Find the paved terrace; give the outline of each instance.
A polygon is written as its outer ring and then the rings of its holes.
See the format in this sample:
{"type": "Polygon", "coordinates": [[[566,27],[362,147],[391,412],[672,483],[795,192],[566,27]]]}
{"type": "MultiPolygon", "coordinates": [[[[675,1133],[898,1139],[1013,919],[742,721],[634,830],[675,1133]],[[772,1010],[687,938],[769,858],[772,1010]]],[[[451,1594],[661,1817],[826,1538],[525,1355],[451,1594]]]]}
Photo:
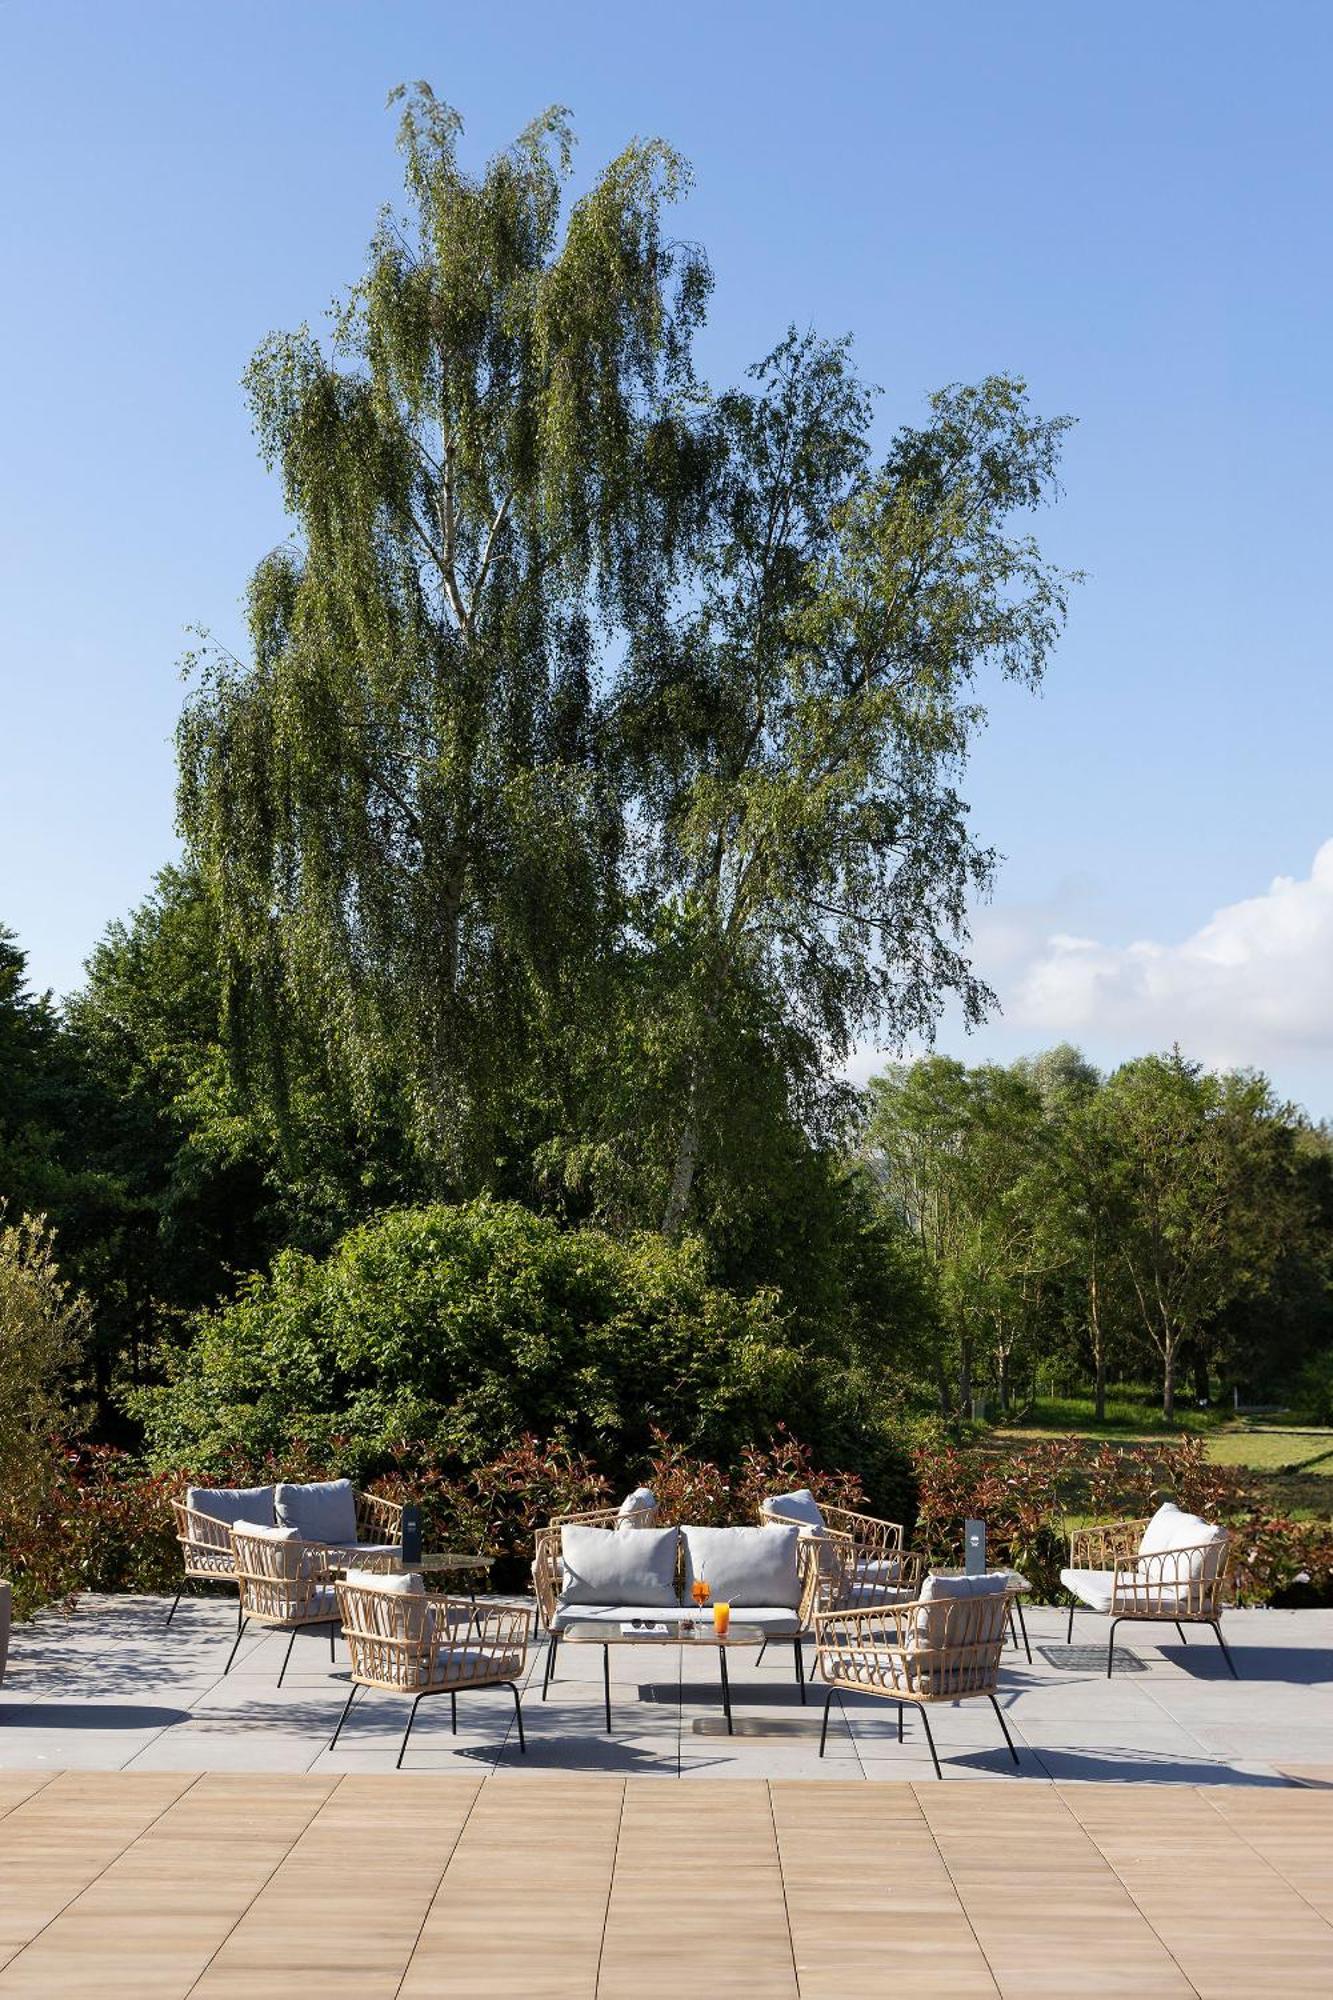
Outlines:
{"type": "Polygon", "coordinates": [[[722,1997],[878,2000],[885,1994],[1328,1996],[1333,1983],[1333,1613],[1232,1613],[1227,1627],[1243,1680],[1232,1683],[1208,1638],[1153,1646],[1146,1631],[1126,1635],[1145,1670],[1112,1682],[1045,1657],[1065,1639],[1062,1614],[1030,1611],[1034,1665],[1010,1651],[1003,1698],[1022,1761],[1015,1777],[985,1703],[934,1711],[946,1782],[934,1781],[917,1721],[899,1747],[893,1710],[848,1700],[818,1761],[816,1705],[801,1713],[787,1653],[732,1655],[738,1734],[727,1739],[710,1666],[675,1649],[613,1651],[616,1733],[601,1731],[601,1652],[568,1648],[549,1702],[539,1702],[541,1650],[529,1656],[529,1756],[520,1758],[504,1691],[460,1698],[456,1739],[444,1703],[424,1706],[402,1774],[392,1770],[407,1705],[368,1694],[333,1757],[325,1749],[345,1693],[345,1657],[330,1671],[326,1639],[299,1634],[287,1686],[275,1688],[282,1639],[248,1637],[228,1680],[220,1678],[236,1619],[224,1600],[185,1601],[169,1634],[158,1601],[85,1599],[70,1621],[50,1614],[18,1632],[0,1707],[0,1994],[165,1996],[430,1995],[618,2000],[697,1984],[722,1997]]]}

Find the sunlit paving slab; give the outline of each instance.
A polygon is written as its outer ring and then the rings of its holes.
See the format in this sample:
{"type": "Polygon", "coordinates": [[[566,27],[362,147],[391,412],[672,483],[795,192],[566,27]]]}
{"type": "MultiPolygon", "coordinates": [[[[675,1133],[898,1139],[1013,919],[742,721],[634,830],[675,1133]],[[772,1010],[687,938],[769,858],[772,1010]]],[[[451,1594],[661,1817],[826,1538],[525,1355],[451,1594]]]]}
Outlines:
{"type": "MultiPolygon", "coordinates": [[[[226,1674],[236,1613],[222,1596],[185,1599],[169,1631],[162,1599],[87,1597],[70,1616],[51,1611],[16,1630],[0,1705],[0,1772],[69,1771],[306,1773],[329,1778],[394,1771],[409,1705],[394,1693],[365,1691],[333,1750],[329,1747],[349,1687],[347,1654],[340,1642],[331,1662],[326,1634],[300,1634],[282,1686],[283,1635],[248,1638],[226,1674]]],[[[1241,1679],[1232,1681],[1215,1645],[1136,1630],[1132,1649],[1145,1670],[1108,1679],[1104,1670],[1075,1672],[1063,1663],[1064,1613],[1036,1606],[1028,1612],[1034,1657],[1006,1648],[998,1697],[1020,1761],[1013,1765],[988,1702],[933,1707],[930,1717],[945,1783],[1008,1787],[1039,1783],[1319,1789],[1333,1772],[1333,1612],[1231,1611],[1226,1620],[1241,1679]]],[[[790,1647],[731,1653],[732,1728],[728,1731],[713,1663],[673,1645],[610,1648],[612,1730],[605,1729],[602,1648],[567,1646],[543,1700],[544,1640],[530,1645],[522,1690],[528,1753],[520,1753],[511,1697],[501,1688],[461,1693],[455,1730],[446,1700],[422,1704],[405,1759],[405,1770],[467,1778],[580,1774],[596,1778],[914,1783],[933,1777],[922,1714],[908,1708],[900,1743],[895,1705],[865,1694],[841,1692],[831,1705],[825,1756],[818,1754],[825,1691],[811,1675],[803,1702],[790,1647]]]]}

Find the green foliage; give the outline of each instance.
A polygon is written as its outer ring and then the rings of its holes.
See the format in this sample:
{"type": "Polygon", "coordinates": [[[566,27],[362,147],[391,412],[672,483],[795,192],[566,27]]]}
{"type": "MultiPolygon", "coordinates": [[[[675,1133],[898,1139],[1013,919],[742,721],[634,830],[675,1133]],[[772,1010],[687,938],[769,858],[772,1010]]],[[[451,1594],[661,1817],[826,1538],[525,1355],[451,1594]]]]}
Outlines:
{"type": "Polygon", "coordinates": [[[1106,1417],[1107,1362],[1161,1369],[1163,1421],[1174,1423],[1179,1370],[1191,1362],[1200,1399],[1207,1400],[1210,1371],[1221,1371],[1239,1386],[1290,1382],[1304,1357],[1325,1340],[1333,1294],[1333,1178],[1326,1141],[1251,1072],[1209,1073],[1179,1055],[1143,1057],[1103,1079],[1074,1049],[1063,1047],[1004,1069],[933,1057],[871,1080],[862,1145],[889,1208],[914,1235],[934,1288],[942,1334],[931,1361],[942,1410],[969,1414],[978,1379],[1009,1409],[1015,1383],[1045,1357],[1091,1368],[1096,1421],[1106,1417]]]}
{"type": "Polygon", "coordinates": [[[56,1267],[53,1235],[43,1223],[26,1218],[9,1223],[0,1205],[0,1573],[12,1580],[21,1616],[30,1603],[52,1594],[52,1554],[58,1564],[62,1524],[61,1490],[65,1464],[60,1438],[71,1413],[67,1402],[70,1383],[78,1379],[89,1336],[88,1301],[70,1290],[56,1267]]]}
{"type": "Polygon", "coordinates": [[[407,96],[401,131],[413,215],[381,222],[363,279],[336,314],[332,352],[303,330],[267,341],[248,375],[260,446],[279,470],[301,541],[262,562],[251,583],[251,664],[209,655],[180,729],[180,818],[217,910],[227,1031],[261,1097],[286,1120],[293,1047],[313,1039],[366,1121],[389,1099],[435,1191],[490,1187],[537,1099],[562,1087],[562,1038],[573,1035],[614,937],[620,819],[597,715],[598,617],[623,622],[664,586],[694,485],[689,341],[709,285],[702,258],[665,237],[664,210],[685,188],[684,164],[660,142],[630,145],[561,219],[571,142],[562,112],[547,113],[474,179],[457,160],[458,119],[421,84],[407,96]]]}
{"type": "MultiPolygon", "coordinates": [[[[619,1241],[593,1229],[566,1229],[515,1206],[480,1202],[391,1212],[350,1232],[324,1261],[284,1251],[268,1277],[249,1280],[234,1303],[206,1317],[167,1385],[137,1399],[155,1460],[207,1470],[299,1443],[326,1452],[336,1443],[346,1465],[367,1472],[405,1439],[470,1468],[515,1445],[525,1433],[564,1440],[615,1475],[643,1457],[657,1428],[688,1448],[728,1457],[786,1421],[820,1447],[835,1399],[817,1358],[798,1343],[772,1293],[742,1298],[712,1283],[701,1246],[648,1235],[619,1241]]],[[[844,1401],[834,1412],[844,1433],[855,1421],[844,1401]]]]}

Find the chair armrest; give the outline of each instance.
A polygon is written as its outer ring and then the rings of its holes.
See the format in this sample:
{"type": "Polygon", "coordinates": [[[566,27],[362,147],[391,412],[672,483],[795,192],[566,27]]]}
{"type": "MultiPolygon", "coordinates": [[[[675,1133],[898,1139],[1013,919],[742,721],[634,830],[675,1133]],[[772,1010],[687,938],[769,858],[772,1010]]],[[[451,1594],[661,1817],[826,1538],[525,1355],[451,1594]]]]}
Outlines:
{"type": "Polygon", "coordinates": [[[1123,1602],[1130,1611],[1160,1609],[1164,1593],[1171,1593],[1173,1610],[1188,1616],[1212,1616],[1222,1606],[1229,1578],[1231,1554],[1229,1545],[1202,1550],[1197,1546],[1152,1552],[1146,1555],[1119,1558],[1114,1565],[1112,1608],[1114,1614],[1123,1602]],[[1213,1556],[1211,1573],[1191,1574],[1194,1561],[1213,1556]]]}
{"type": "Polygon", "coordinates": [[[175,1521],[177,1537],[184,1552],[210,1558],[223,1557],[230,1562],[234,1554],[230,1524],[211,1515],[192,1509],[183,1501],[173,1500],[171,1504],[175,1521]]]}
{"type": "Polygon", "coordinates": [[[355,1490],[357,1541],[371,1543],[401,1542],[404,1505],[377,1494],[355,1490]]]}
{"type": "Polygon", "coordinates": [[[1073,1531],[1070,1540],[1070,1567],[1103,1570],[1113,1568],[1119,1560],[1137,1555],[1140,1540],[1147,1524],[1144,1519],[1088,1527],[1073,1531]]]}
{"type": "Polygon", "coordinates": [[[548,1527],[537,1532],[534,1545],[533,1582],[540,1618],[548,1630],[554,1617],[561,1584],[559,1557],[559,1527],[548,1527]]]}
{"type": "Polygon", "coordinates": [[[529,1621],[527,1612],[521,1608],[499,1607],[477,1608],[470,1600],[445,1594],[427,1593],[427,1604],[436,1614],[429,1639],[428,1660],[431,1670],[438,1656],[462,1651],[477,1656],[480,1667],[503,1660],[508,1665],[515,1654],[519,1655],[513,1670],[518,1673],[526,1662],[529,1621]]]}
{"type": "Polygon", "coordinates": [[[892,1555],[902,1548],[904,1537],[903,1524],[834,1506],[826,1506],[821,1510],[829,1527],[851,1536],[859,1554],[892,1555]]]}

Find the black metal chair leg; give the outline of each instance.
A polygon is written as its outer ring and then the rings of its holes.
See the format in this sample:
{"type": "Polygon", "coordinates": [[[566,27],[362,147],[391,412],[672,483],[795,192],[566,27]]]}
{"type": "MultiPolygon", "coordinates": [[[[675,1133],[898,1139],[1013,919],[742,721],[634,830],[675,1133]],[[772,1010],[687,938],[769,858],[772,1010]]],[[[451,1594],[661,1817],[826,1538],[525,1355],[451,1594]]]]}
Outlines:
{"type": "Polygon", "coordinates": [[[900,1745],[904,1740],[904,1707],[903,1703],[897,1703],[897,1739],[900,1745]]]}
{"type": "Polygon", "coordinates": [[[248,1621],[238,1608],[238,1625],[236,1637],[224,1670],[224,1677],[229,1672],[248,1621]]]}
{"type": "Polygon", "coordinates": [[[932,1760],[937,1778],[942,1780],[942,1772],[935,1746],[926,1708],[923,1704],[917,1703],[918,1708],[925,1730],[932,1760]]]}
{"type": "Polygon", "coordinates": [[[401,1768],[411,1730],[414,1722],[418,1706],[422,1697],[419,1693],[414,1699],[396,1762],[396,1768],[401,1768]]]}
{"type": "Polygon", "coordinates": [[[1114,1634],[1120,1619],[1113,1619],[1111,1623],[1108,1644],[1107,1679],[1111,1678],[1113,1673],[1114,1655],[1114,1634]]]}
{"type": "Polygon", "coordinates": [[[330,1752],[335,1748],[343,1727],[349,1716],[355,1699],[360,1689],[360,1683],[353,1683],[332,1740],[329,1746],[330,1752]]]}
{"type": "Polygon", "coordinates": [[[173,1600],[172,1607],[168,1614],[166,1621],[166,1628],[169,1628],[180,1600],[184,1587],[184,1583],[177,1591],[173,1600]]]}
{"type": "Polygon", "coordinates": [[[604,1645],[604,1691],[605,1725],[606,1730],[609,1734],[612,1728],[611,1717],[610,1670],[609,1662],[610,1658],[610,1650],[609,1645],[604,1645]]]}
{"type": "Polygon", "coordinates": [[[295,1637],[299,1627],[293,1626],[290,1635],[282,1667],[279,1674],[277,1685],[281,1687],[290,1659],[295,1637]]]}
{"type": "Polygon", "coordinates": [[[1238,1680],[1239,1676],[1232,1656],[1221,1630],[1220,1621],[1215,1621],[1214,1627],[1222,1652],[1233,1678],[1238,1680]]]}
{"type": "Polygon", "coordinates": [[[526,1744],[519,1691],[516,1685],[512,1682],[507,1683],[513,1696],[520,1749],[522,1754],[526,1754],[526,1744]]]}
{"type": "Polygon", "coordinates": [[[836,1690],[830,1689],[826,1696],[821,1727],[819,1754],[821,1758],[824,1757],[829,1720],[830,1706],[836,1690]]]}
{"type": "Polygon", "coordinates": [[[1075,1602],[1071,1600],[1069,1608],[1069,1614],[1067,1632],[1067,1644],[1072,1643],[1075,1606],[1075,1602]]]}
{"type": "Polygon", "coordinates": [[[451,1708],[451,1733],[457,1735],[457,1707],[456,1690],[450,1690],[451,1708]]]}
{"type": "Polygon", "coordinates": [[[798,1636],[794,1643],[794,1648],[797,1683],[800,1691],[800,1700],[802,1706],[806,1705],[806,1687],[802,1641],[798,1636]]]}
{"type": "Polygon", "coordinates": [[[760,1650],[755,1663],[757,1668],[761,1664],[767,1649],[768,1641],[766,1637],[762,1642],[760,1650]]]}
{"type": "Polygon", "coordinates": [[[722,1696],[727,1733],[730,1737],[734,1733],[733,1728],[728,1672],[725,1646],[719,1645],[717,1649],[719,1660],[722,1696]]]}
{"type": "Polygon", "coordinates": [[[552,1631],[549,1641],[541,1698],[545,1702],[549,1687],[556,1677],[556,1659],[560,1635],[552,1631]]]}
{"type": "Polygon", "coordinates": [[[335,1645],[336,1639],[337,1626],[335,1622],[331,1622],[329,1628],[330,1659],[332,1663],[336,1661],[335,1645]]]}
{"type": "Polygon", "coordinates": [[[1183,1627],[1178,1620],[1173,1621],[1182,1645],[1183,1646],[1187,1645],[1187,1638],[1183,1627]]]}
{"type": "Polygon", "coordinates": [[[1019,1756],[1008,1730],[1003,1713],[994,1694],[990,1694],[989,1698],[999,1723],[1012,1759],[1015,1765],[1019,1764],[1019,1756]]]}
{"type": "Polygon", "coordinates": [[[1014,1603],[1026,1659],[1028,1664],[1032,1664],[1032,1656],[1029,1638],[1027,1631],[1023,1607],[1021,1599],[1015,1598],[1014,1603]]]}

